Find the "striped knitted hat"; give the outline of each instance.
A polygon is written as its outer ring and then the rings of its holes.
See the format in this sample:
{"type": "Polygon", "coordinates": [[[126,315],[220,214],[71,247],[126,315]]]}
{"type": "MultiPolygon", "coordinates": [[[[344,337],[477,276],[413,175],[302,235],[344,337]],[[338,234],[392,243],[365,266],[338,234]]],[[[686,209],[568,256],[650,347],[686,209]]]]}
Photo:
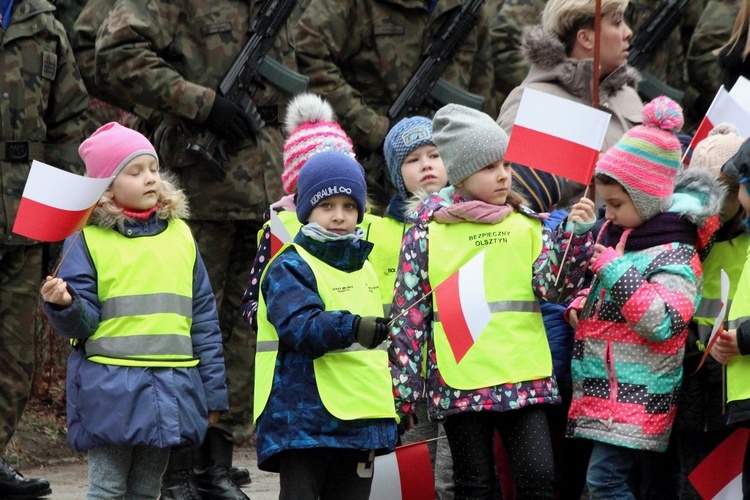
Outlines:
{"type": "Polygon", "coordinates": [[[426,145],[434,145],[432,137],[432,120],[421,116],[403,118],[386,135],[383,148],[385,158],[392,182],[402,196],[406,199],[409,195],[404,183],[401,168],[405,158],[419,147],[426,145]]]}
{"type": "Polygon", "coordinates": [[[647,221],[670,206],[676,176],[681,166],[681,145],[675,134],[682,128],[684,121],[681,107],[674,101],[661,95],[644,106],[642,124],[631,129],[599,159],[594,174],[603,174],[617,181],[628,193],[642,218],[647,221]]]}
{"type": "Polygon", "coordinates": [[[322,151],[339,151],[355,159],[352,142],[335,119],[334,112],[329,103],[317,95],[306,93],[297,96],[288,104],[284,128],[287,135],[283,150],[283,164],[282,182],[284,190],[287,194],[293,194],[296,190],[299,171],[311,156],[322,151]]]}

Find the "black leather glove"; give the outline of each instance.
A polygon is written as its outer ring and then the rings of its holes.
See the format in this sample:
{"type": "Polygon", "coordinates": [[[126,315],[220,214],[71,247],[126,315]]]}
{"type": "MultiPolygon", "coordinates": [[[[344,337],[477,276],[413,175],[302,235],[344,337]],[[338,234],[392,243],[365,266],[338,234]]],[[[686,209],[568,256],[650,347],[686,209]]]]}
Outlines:
{"type": "Polygon", "coordinates": [[[369,316],[363,317],[359,316],[355,316],[353,327],[354,336],[359,344],[368,349],[373,349],[380,345],[389,335],[390,329],[388,325],[388,319],[379,317],[369,316]]]}
{"type": "Polygon", "coordinates": [[[221,138],[229,142],[238,142],[250,137],[253,132],[257,127],[253,122],[249,114],[247,113],[238,105],[226,98],[217,94],[215,100],[208,117],[204,122],[204,126],[221,138]]]}

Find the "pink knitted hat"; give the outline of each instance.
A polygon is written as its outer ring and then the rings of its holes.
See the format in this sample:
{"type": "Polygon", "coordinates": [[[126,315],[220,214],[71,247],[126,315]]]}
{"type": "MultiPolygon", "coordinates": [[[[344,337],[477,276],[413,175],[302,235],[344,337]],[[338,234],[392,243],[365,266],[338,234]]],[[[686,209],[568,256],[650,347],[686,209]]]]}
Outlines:
{"type": "Polygon", "coordinates": [[[615,180],[627,191],[640,215],[647,220],[667,209],[670,205],[676,176],[681,166],[681,145],[675,134],[683,125],[684,121],[681,107],[674,101],[661,95],[644,106],[642,124],[627,131],[620,140],[599,159],[594,174],[603,174],[615,180]]]}
{"type": "Polygon", "coordinates": [[[113,121],[100,127],[88,138],[82,142],[78,150],[80,156],[85,164],[88,178],[104,178],[115,177],[129,161],[138,156],[144,154],[152,155],[159,161],[155,149],[148,139],[138,132],[113,121]]]}
{"type": "Polygon", "coordinates": [[[335,120],[334,112],[329,103],[314,94],[299,94],[288,105],[284,127],[287,135],[283,151],[284,170],[282,174],[282,184],[286,193],[291,194],[295,192],[299,171],[311,156],[322,151],[336,151],[341,152],[355,159],[352,142],[340,126],[335,120]]]}

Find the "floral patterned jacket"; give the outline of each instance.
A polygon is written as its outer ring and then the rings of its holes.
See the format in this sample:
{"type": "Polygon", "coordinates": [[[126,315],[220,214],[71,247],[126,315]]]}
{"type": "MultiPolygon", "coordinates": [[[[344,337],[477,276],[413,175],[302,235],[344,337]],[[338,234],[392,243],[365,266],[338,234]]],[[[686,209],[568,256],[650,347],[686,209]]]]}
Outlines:
{"type": "MultiPolygon", "coordinates": [[[[534,404],[559,403],[560,399],[554,375],[541,379],[470,390],[458,390],[447,385],[441,376],[437,365],[433,331],[433,300],[421,300],[433,290],[429,278],[429,224],[433,219],[434,212],[456,203],[468,201],[452,194],[451,188],[447,188],[439,193],[428,196],[410,217],[415,224],[404,236],[397,274],[391,318],[395,318],[389,350],[397,411],[403,415],[414,413],[415,402],[424,396],[431,402],[429,413],[432,420],[468,411],[506,411],[534,404]]],[[[570,239],[571,233],[541,227],[542,251],[533,267],[533,287],[538,297],[552,301],[569,301],[582,284],[587,262],[593,252],[593,242],[590,232],[570,239]],[[564,262],[569,268],[561,274],[562,280],[558,287],[554,285],[567,244],[571,245],[564,262]]],[[[520,212],[529,217],[545,217],[523,207],[520,212]]]]}

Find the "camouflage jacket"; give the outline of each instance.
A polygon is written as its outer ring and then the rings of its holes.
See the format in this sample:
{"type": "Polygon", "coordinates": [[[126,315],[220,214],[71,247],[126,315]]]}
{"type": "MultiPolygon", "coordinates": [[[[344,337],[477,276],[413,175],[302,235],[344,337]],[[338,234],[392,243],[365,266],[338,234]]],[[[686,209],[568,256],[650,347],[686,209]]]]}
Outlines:
{"type": "Polygon", "coordinates": [[[12,229],[32,159],[36,159],[57,167],[82,171],[82,163],[76,149],[84,138],[88,95],[74,60],[73,53],[63,27],[53,16],[54,7],[45,0],[15,1],[10,24],[6,30],[0,28],[0,137],[0,189],[3,198],[0,207],[0,234],[3,244],[30,244],[30,240],[11,234],[12,229]],[[6,161],[9,141],[29,141],[29,161],[6,161]]]}
{"type": "MultiPolygon", "coordinates": [[[[562,43],[556,37],[545,32],[539,26],[524,29],[523,51],[532,63],[531,69],[521,85],[512,91],[504,103],[497,121],[506,132],[510,133],[514,123],[524,88],[528,87],[584,104],[591,105],[593,65],[592,59],[578,60],[566,57],[562,43]]],[[[614,145],[627,130],[640,123],[643,105],[635,89],[639,77],[637,71],[627,66],[622,66],[603,79],[599,88],[600,108],[612,114],[602,147],[602,152],[614,145]]]]}
{"type": "Polygon", "coordinates": [[[718,64],[717,56],[712,51],[719,49],[729,40],[734,22],[738,14],[741,3],[741,0],[710,0],[700,18],[691,38],[687,58],[687,69],[690,82],[700,95],[696,103],[696,113],[701,117],[705,114],[722,82],[721,69],[718,64]]]}
{"type": "MultiPolygon", "coordinates": [[[[283,137],[278,122],[269,122],[258,135],[238,144],[227,144],[226,178],[218,180],[211,172],[209,163],[184,152],[189,139],[202,131],[200,124],[206,120],[212,108],[218,86],[247,40],[249,30],[264,0],[155,0],[147,2],[140,0],[120,0],[111,12],[98,34],[96,44],[96,82],[103,92],[164,113],[166,117],[153,136],[163,165],[176,171],[191,199],[192,218],[196,220],[259,220],[269,204],[283,195],[281,185],[283,137]]],[[[259,86],[251,84],[255,104],[277,114],[281,120],[288,96],[269,81],[259,86]]],[[[298,16],[293,12],[277,37],[268,57],[296,70],[291,27],[298,16]]]]}
{"type": "MultiPolygon", "coordinates": [[[[431,14],[423,0],[312,0],[301,16],[296,35],[298,63],[301,71],[310,77],[310,90],[325,96],[335,110],[342,125],[357,146],[360,155],[376,151],[381,145],[390,125],[386,113],[422,61],[422,55],[439,28],[461,5],[461,0],[440,0],[431,14]]],[[[478,12],[477,23],[461,44],[443,76],[448,82],[485,98],[484,110],[493,117],[497,112],[489,30],[490,7],[483,5],[478,12]]],[[[432,116],[434,109],[426,107],[416,114],[432,116]]]]}

